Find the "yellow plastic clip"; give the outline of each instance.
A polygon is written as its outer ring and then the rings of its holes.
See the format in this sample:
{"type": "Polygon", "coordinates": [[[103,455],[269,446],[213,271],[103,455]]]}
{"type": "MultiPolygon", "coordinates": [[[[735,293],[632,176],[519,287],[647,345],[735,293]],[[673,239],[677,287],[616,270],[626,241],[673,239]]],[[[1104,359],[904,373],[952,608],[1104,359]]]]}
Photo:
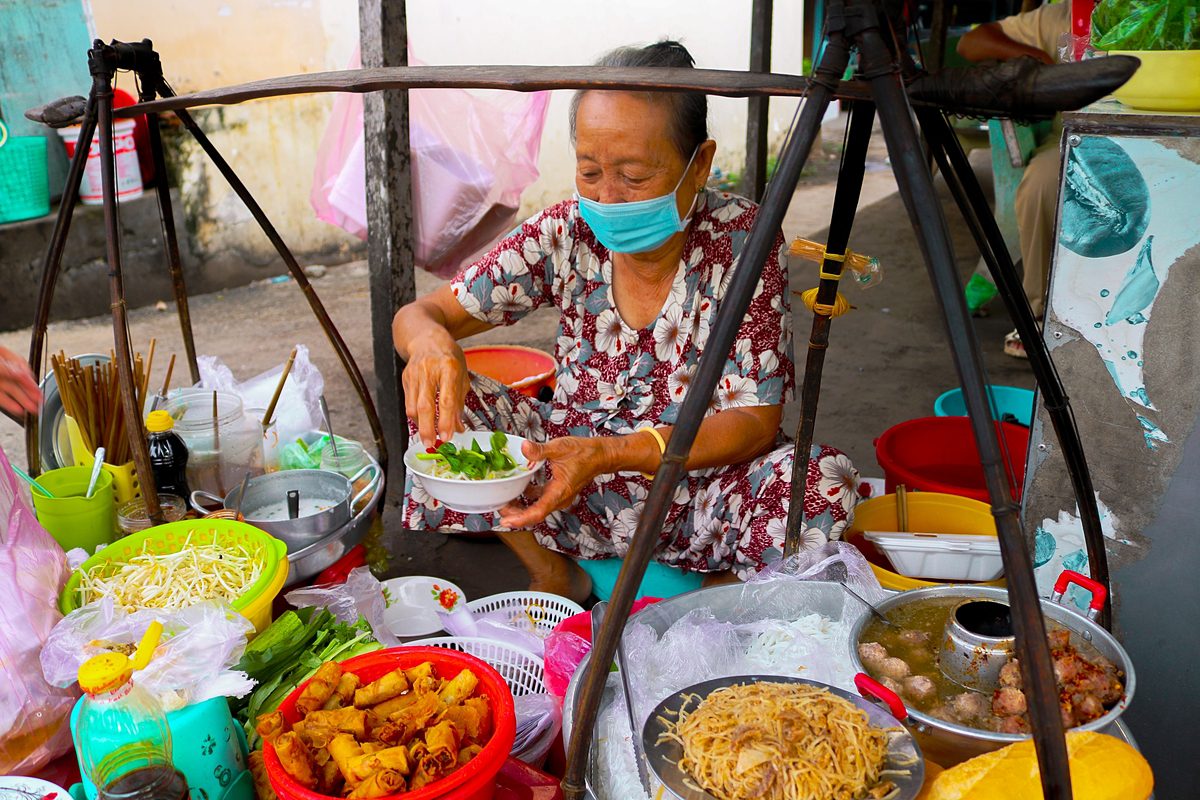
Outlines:
{"type": "Polygon", "coordinates": [[[823,280],[829,280],[840,281],[844,273],[845,272],[833,273],[826,272],[822,269],[819,269],[819,278],[823,280]]]}
{"type": "Polygon", "coordinates": [[[145,669],[159,643],[163,629],[162,623],[154,620],[148,627],[138,646],[131,664],[134,671],[145,669]]]}
{"type": "Polygon", "coordinates": [[[822,256],[822,260],[828,260],[838,262],[844,262],[850,252],[848,250],[846,254],[836,254],[825,251],[822,256]]]}

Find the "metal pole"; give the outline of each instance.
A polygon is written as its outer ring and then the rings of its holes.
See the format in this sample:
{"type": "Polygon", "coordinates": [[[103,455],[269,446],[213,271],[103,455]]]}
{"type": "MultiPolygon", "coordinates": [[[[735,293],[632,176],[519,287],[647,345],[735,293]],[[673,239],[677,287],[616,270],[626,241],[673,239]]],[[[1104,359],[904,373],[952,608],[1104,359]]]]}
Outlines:
{"type": "Polygon", "coordinates": [[[830,15],[830,40],[791,139],[785,147],[777,171],[750,232],[711,331],[694,380],[685,399],[615,585],[604,624],[590,655],[588,668],[582,678],[577,719],[567,749],[567,770],[562,782],[565,800],[579,800],[586,790],[583,780],[592,739],[592,730],[612,660],[640,582],[651,557],[675,489],[685,473],[687,458],[711,397],[765,264],[778,236],[787,205],[820,128],[820,123],[848,60],[848,49],[841,35],[836,10],[830,15]]]}
{"type": "MultiPolygon", "coordinates": [[[[799,552],[803,525],[804,496],[807,490],[808,462],[812,445],[824,364],[832,321],[832,314],[824,310],[832,307],[837,298],[839,282],[845,267],[843,259],[826,257],[821,263],[821,273],[832,277],[820,277],[800,396],[800,419],[796,432],[789,508],[784,551],[785,558],[799,552]]],[[[851,101],[849,127],[838,175],[829,231],[826,243],[826,253],[844,256],[855,217],[865,171],[865,162],[875,116],[874,105],[867,101],[851,101]]]]}
{"type": "MultiPolygon", "coordinates": [[[[30,347],[29,364],[35,375],[40,378],[49,317],[58,276],[61,270],[62,258],[70,228],[91,143],[95,134],[97,106],[95,91],[91,90],[89,95],[74,153],[69,168],[55,224],[42,266],[42,276],[36,308],[30,347]]],[[[36,476],[41,472],[39,441],[39,420],[37,414],[28,414],[25,419],[26,454],[30,472],[36,476]]]]}
{"type": "Polygon", "coordinates": [[[966,306],[942,209],[924,156],[897,66],[883,39],[873,6],[852,1],[862,26],[857,37],[860,54],[860,74],[868,80],[877,106],[899,189],[918,239],[939,302],[983,467],[998,531],[1009,594],[1018,656],[1022,667],[1035,748],[1037,752],[1044,797],[1048,800],[1070,800],[1072,795],[1067,753],[1058,704],[1058,694],[1029,552],[1018,522],[1019,506],[1013,500],[986,394],[982,360],[966,306]]]}
{"type": "Polygon", "coordinates": [[[96,40],[89,54],[89,65],[93,79],[93,89],[98,105],[98,121],[104,217],[109,269],[111,310],[113,319],[116,362],[126,433],[147,513],[154,526],[165,522],[159,503],[150,463],[146,436],[142,421],[142,411],[137,402],[137,390],[133,382],[127,315],[121,268],[120,240],[112,124],[112,80],[116,60],[111,48],[96,40]]]}
{"type": "MultiPolygon", "coordinates": [[[[940,169],[1000,290],[1000,294],[1024,344],[1045,407],[1059,441],[1080,514],[1091,577],[1109,589],[1110,579],[1106,548],[1094,488],[1070,402],[1041,333],[1002,235],[976,177],[944,115],[931,109],[917,109],[916,115],[940,169]]],[[[1096,618],[1099,624],[1111,629],[1111,607],[1107,603],[1096,618]]]]}

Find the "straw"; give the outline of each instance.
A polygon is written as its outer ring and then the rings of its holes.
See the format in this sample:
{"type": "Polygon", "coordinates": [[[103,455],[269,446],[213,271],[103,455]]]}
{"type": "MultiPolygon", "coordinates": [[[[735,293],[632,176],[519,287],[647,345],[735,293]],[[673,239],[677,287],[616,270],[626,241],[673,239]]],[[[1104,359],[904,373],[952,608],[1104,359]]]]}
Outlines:
{"type": "Polygon", "coordinates": [[[297,348],[293,348],[288,359],[283,368],[282,373],[277,386],[264,414],[262,421],[262,427],[265,429],[269,427],[271,423],[275,409],[297,354],[297,348]]]}
{"type": "Polygon", "coordinates": [[[54,495],[19,467],[12,463],[11,465],[16,474],[32,486],[38,490],[45,496],[53,499],[54,495]]]}

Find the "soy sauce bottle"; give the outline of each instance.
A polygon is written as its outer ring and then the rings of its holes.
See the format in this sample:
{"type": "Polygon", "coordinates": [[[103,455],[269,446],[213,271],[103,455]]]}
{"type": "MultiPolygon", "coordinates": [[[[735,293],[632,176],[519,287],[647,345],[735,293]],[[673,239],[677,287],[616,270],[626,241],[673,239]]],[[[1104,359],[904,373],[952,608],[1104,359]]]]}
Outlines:
{"type": "Polygon", "coordinates": [[[171,756],[171,737],[163,710],[154,696],[133,682],[132,672],[145,666],[158,642],[162,627],[154,621],[143,639],[133,660],[120,653],[110,652],[92,657],[81,666],[78,675],[80,687],[85,693],[72,732],[83,774],[89,778],[97,790],[97,800],[186,800],[188,793],[187,779],[174,767],[171,756]]]}
{"type": "Polygon", "coordinates": [[[161,494],[172,494],[187,499],[191,494],[187,484],[186,469],[189,454],[185,444],[180,436],[174,432],[174,420],[166,410],[158,410],[150,413],[146,419],[146,427],[149,434],[148,445],[150,461],[157,492],[161,494]]]}

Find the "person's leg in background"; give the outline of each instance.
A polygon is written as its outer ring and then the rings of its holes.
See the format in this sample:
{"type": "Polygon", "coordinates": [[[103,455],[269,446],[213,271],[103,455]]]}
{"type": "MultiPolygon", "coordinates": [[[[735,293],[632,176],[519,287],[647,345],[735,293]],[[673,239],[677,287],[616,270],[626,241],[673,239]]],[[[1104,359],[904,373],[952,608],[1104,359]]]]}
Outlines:
{"type": "MultiPolygon", "coordinates": [[[[1045,301],[1055,237],[1055,215],[1060,183],[1060,157],[1057,137],[1051,137],[1034,153],[1026,167],[1017,190],[1014,204],[1019,229],[1021,254],[1023,263],[1023,288],[1036,318],[1042,318],[1045,308],[1045,301]]],[[[1014,332],[1005,339],[1005,353],[1025,358],[1024,348],[1014,332]]]]}

